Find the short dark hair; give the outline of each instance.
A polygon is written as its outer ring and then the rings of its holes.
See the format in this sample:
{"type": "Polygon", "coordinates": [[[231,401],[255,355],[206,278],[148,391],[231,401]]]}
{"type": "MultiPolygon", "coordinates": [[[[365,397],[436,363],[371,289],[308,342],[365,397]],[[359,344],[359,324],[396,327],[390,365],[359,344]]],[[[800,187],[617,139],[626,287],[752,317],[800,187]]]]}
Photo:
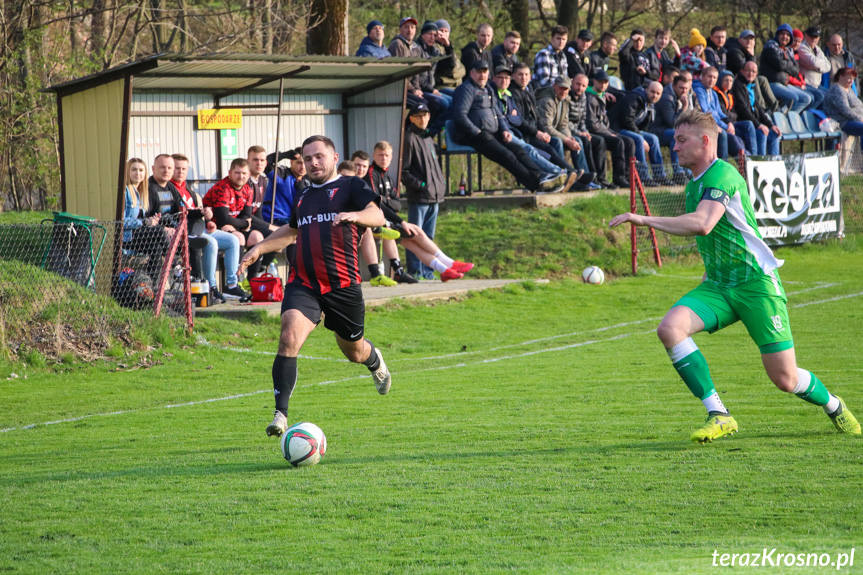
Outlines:
{"type": "Polygon", "coordinates": [[[834,82],[838,82],[843,76],[850,73],[853,77],[857,77],[858,75],[857,71],[853,68],[845,67],[841,67],[836,73],[834,77],[834,82]]]}
{"type": "Polygon", "coordinates": [[[243,158],[236,158],[231,162],[230,167],[231,171],[238,167],[240,168],[244,168],[249,166],[249,162],[243,158]]]}
{"type": "Polygon", "coordinates": [[[604,43],[610,40],[617,40],[617,38],[615,34],[611,32],[607,31],[601,34],[600,39],[600,44],[604,43]]]}
{"type": "Polygon", "coordinates": [[[337,170],[338,172],[345,171],[354,172],[352,173],[356,174],[357,168],[354,162],[347,160],[349,161],[344,161],[339,164],[337,170]]]}
{"type": "Polygon", "coordinates": [[[670,35],[670,30],[666,28],[658,28],[660,29],[656,29],[654,36],[655,37],[657,37],[661,35],[670,35]]]}
{"type": "Polygon", "coordinates": [[[333,141],[329,138],[325,136],[321,135],[314,135],[305,139],[302,144],[301,148],[303,151],[306,146],[316,142],[321,142],[327,147],[335,151],[335,145],[333,141]]]}
{"type": "Polygon", "coordinates": [[[356,150],[351,156],[351,161],[352,161],[358,158],[365,161],[370,161],[370,157],[368,153],[362,150],[356,150]]]}
{"type": "Polygon", "coordinates": [[[253,145],[247,150],[247,154],[258,153],[266,152],[266,150],[263,146],[257,145],[253,145]]]}
{"type": "Polygon", "coordinates": [[[722,31],[726,31],[726,27],[721,25],[717,25],[712,28],[710,32],[710,36],[711,36],[717,32],[722,31]]]}
{"type": "Polygon", "coordinates": [[[513,65],[512,72],[514,73],[518,70],[525,68],[529,69],[530,68],[528,64],[524,62],[519,61],[513,65]]]}
{"type": "Polygon", "coordinates": [[[673,82],[673,86],[680,82],[684,81],[688,82],[692,80],[691,76],[692,75],[688,76],[683,72],[685,71],[680,71],[678,75],[674,78],[673,82]]]}
{"type": "Polygon", "coordinates": [[[558,36],[568,36],[568,28],[562,25],[558,25],[553,27],[551,31],[551,37],[558,36]]]}
{"type": "Polygon", "coordinates": [[[507,32],[504,39],[512,38],[521,39],[521,35],[518,31],[514,30],[507,32]]]}
{"type": "Polygon", "coordinates": [[[630,37],[637,35],[645,36],[644,30],[640,28],[637,28],[633,29],[630,35],[630,37]]]}

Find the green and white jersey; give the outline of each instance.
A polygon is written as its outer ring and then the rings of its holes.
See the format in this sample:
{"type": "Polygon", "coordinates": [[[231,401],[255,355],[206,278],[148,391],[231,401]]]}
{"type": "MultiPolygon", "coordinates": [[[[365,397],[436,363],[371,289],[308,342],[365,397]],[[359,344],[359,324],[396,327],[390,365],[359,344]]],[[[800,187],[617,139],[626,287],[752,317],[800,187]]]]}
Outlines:
{"type": "Polygon", "coordinates": [[[746,182],[734,166],[724,161],[717,159],[699,176],[688,183],[685,190],[686,213],[693,213],[701,201],[715,201],[725,204],[725,213],[709,234],[696,237],[697,246],[703,259],[708,280],[720,286],[738,286],[752,281],[781,266],[784,262],[776,258],[759,233],[750,200],[746,182]]]}

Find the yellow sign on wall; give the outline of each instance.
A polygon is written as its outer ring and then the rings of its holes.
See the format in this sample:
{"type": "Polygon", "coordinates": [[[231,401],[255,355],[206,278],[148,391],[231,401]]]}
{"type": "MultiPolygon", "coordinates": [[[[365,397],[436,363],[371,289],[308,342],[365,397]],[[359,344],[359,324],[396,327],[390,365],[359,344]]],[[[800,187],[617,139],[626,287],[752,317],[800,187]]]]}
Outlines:
{"type": "Polygon", "coordinates": [[[207,110],[198,110],[198,129],[238,129],[242,127],[242,110],[238,109],[209,109],[207,110]]]}

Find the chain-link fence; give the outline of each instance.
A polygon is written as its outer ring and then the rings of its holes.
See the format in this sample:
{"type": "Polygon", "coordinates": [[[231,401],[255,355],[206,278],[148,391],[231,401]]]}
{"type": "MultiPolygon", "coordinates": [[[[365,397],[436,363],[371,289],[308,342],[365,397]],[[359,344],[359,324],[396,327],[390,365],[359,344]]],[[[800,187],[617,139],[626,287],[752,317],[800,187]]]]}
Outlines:
{"type": "MultiPolygon", "coordinates": [[[[633,161],[633,165],[644,185],[631,189],[632,211],[655,216],[673,217],[685,213],[685,186],[691,180],[688,172],[670,164],[649,166],[633,161]]],[[[846,146],[838,152],[839,168],[839,186],[844,234],[863,233],[863,155],[857,146],[846,146]]],[[[659,251],[659,257],[669,256],[674,257],[694,252],[696,245],[693,237],[681,237],[655,231],[646,227],[635,227],[634,232],[635,237],[633,258],[637,258],[638,267],[646,266],[653,267],[657,266],[655,251],[659,251]]],[[[743,159],[734,159],[735,163],[745,178],[745,164],[743,159]]],[[[819,154],[801,154],[792,156],[811,157],[819,154]]]]}
{"type": "Polygon", "coordinates": [[[59,213],[37,225],[0,225],[0,351],[17,354],[21,347],[35,346],[47,355],[56,357],[68,351],[77,355],[94,356],[129,337],[130,330],[148,317],[167,315],[192,326],[189,275],[189,258],[185,215],[179,214],[162,217],[155,225],[141,225],[135,229],[124,229],[122,221],[98,221],[91,218],[59,213]]]}

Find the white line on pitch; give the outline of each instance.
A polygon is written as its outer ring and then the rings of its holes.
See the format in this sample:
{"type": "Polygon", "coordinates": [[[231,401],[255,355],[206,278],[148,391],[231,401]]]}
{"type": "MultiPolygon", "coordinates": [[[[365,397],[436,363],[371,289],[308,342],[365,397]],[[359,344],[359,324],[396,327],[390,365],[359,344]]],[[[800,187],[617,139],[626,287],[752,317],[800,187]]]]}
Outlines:
{"type": "Polygon", "coordinates": [[[790,306],[791,307],[796,308],[825,303],[847,299],[855,297],[863,296],[863,292],[858,292],[858,293],[839,296],[823,300],[816,301],[797,304],[790,306]]]}

